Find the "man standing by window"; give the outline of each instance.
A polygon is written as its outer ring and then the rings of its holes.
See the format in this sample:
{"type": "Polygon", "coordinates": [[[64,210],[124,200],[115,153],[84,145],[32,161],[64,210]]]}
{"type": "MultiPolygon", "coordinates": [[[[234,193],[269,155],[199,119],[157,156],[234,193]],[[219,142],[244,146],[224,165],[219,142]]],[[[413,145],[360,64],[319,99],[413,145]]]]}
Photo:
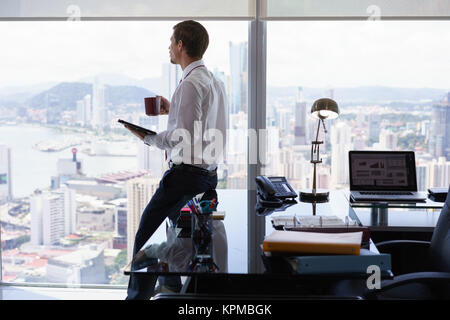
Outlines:
{"type": "MultiPolygon", "coordinates": [[[[196,195],[208,191],[214,190],[217,185],[217,162],[225,146],[228,115],[226,96],[224,84],[213,75],[206,67],[202,59],[203,55],[209,45],[209,37],[205,28],[198,22],[188,20],[174,25],[170,42],[169,51],[171,63],[180,65],[183,72],[181,80],[172,97],[170,103],[166,98],[161,98],[161,114],[169,114],[167,130],[155,135],[146,135],[127,126],[129,130],[148,145],[154,145],[161,149],[165,150],[170,169],[165,172],[158,188],[143,213],[134,243],[133,256],[139,251],[164,220],[167,216],[175,223],[183,206],[196,195]],[[215,149],[212,156],[209,144],[206,140],[211,132],[216,132],[214,142],[219,144],[219,148],[215,149]],[[179,145],[181,137],[184,147],[180,150],[179,145]]],[[[153,294],[156,277],[148,275],[130,274],[127,299],[149,299],[153,294]]]]}

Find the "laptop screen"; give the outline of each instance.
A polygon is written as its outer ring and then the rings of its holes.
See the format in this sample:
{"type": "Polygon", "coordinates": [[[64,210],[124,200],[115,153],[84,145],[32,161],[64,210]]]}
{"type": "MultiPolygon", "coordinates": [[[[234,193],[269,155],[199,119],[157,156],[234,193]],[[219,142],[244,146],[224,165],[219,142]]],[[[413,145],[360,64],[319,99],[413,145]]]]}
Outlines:
{"type": "Polygon", "coordinates": [[[398,191],[417,191],[416,173],[414,152],[410,151],[349,151],[349,158],[350,190],[355,191],[385,191],[389,190],[398,191]]]}

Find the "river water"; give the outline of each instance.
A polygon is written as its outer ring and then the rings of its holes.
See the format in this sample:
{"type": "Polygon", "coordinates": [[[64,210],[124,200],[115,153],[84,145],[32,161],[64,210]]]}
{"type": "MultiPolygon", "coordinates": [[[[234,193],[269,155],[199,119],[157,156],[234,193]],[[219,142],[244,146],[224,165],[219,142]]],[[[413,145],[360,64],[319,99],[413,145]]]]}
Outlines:
{"type": "MultiPolygon", "coordinates": [[[[22,197],[30,195],[36,188],[46,188],[50,186],[51,176],[57,175],[57,163],[58,159],[63,158],[72,159],[71,147],[57,152],[42,152],[32,147],[37,143],[46,140],[63,140],[68,135],[54,129],[37,125],[25,124],[21,124],[16,126],[6,125],[0,125],[0,144],[7,145],[11,150],[11,168],[13,197],[22,197]]],[[[137,170],[137,157],[91,156],[78,152],[77,159],[82,161],[82,172],[88,176],[97,176],[101,174],[115,172],[125,170],[137,170]]],[[[75,146],[80,150],[82,146],[75,146]]]]}
{"type": "MultiPolygon", "coordinates": [[[[7,145],[11,150],[11,161],[13,197],[27,197],[37,188],[49,188],[51,176],[57,175],[57,161],[61,158],[72,158],[72,147],[56,152],[42,152],[32,147],[37,143],[47,140],[64,140],[69,134],[63,133],[54,129],[37,125],[27,124],[21,124],[16,126],[6,125],[0,125],[0,144],[7,145]]],[[[219,206],[218,210],[227,212],[224,222],[227,232],[229,273],[245,273],[247,269],[247,219],[246,214],[247,208],[247,194],[246,190],[219,189],[219,206]]],[[[77,159],[82,161],[82,172],[89,176],[97,176],[101,174],[127,170],[137,170],[137,157],[91,156],[78,152],[77,159]]],[[[151,242],[159,243],[165,240],[165,227],[163,223],[151,238],[151,242]]],[[[74,146],[81,150],[84,146],[74,146]]]]}

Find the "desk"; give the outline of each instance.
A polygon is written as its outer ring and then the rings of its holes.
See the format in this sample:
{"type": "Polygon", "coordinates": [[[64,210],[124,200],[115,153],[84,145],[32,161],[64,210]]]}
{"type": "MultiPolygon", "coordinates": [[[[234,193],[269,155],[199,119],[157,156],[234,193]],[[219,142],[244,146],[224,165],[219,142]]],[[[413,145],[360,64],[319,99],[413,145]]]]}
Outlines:
{"type": "MultiPolygon", "coordinates": [[[[341,280],[343,277],[331,276],[306,276],[297,274],[275,273],[268,274],[263,272],[249,273],[247,267],[248,263],[247,246],[247,190],[241,190],[217,189],[219,204],[217,210],[226,212],[224,223],[227,236],[228,248],[227,252],[228,260],[228,269],[226,273],[219,269],[217,273],[194,273],[185,271],[169,272],[160,268],[144,268],[137,270],[125,270],[125,274],[136,273],[156,275],[173,275],[188,276],[194,279],[194,283],[186,291],[193,290],[197,292],[205,292],[210,289],[211,280],[214,280],[214,289],[222,293],[239,292],[239,293],[248,292],[254,294],[275,293],[278,289],[285,293],[290,292],[297,294],[302,294],[302,288],[307,288],[309,293],[311,289],[318,294],[323,294],[330,283],[336,280],[341,280]]],[[[353,219],[357,219],[355,212],[342,191],[332,191],[330,195],[330,202],[314,204],[299,202],[280,211],[276,211],[265,217],[266,223],[266,235],[272,231],[271,216],[282,215],[310,215],[314,212],[318,215],[335,215],[342,218],[348,216],[353,219]]],[[[165,240],[156,232],[147,243],[159,243],[165,240]]],[[[252,249],[262,253],[260,245],[252,249]]],[[[377,250],[372,245],[371,250],[377,250]]]]}
{"type": "MultiPolygon", "coordinates": [[[[226,212],[224,222],[228,245],[228,269],[227,274],[248,274],[247,265],[247,209],[246,205],[247,201],[247,195],[246,190],[217,189],[219,204],[217,210],[226,212]]],[[[340,191],[332,191],[330,194],[330,201],[325,203],[319,203],[315,205],[310,203],[298,202],[280,211],[275,211],[265,217],[266,225],[265,235],[270,234],[273,230],[271,222],[271,217],[282,215],[312,215],[314,211],[318,215],[334,215],[344,219],[347,215],[354,220],[358,218],[346,198],[344,193],[340,191]]],[[[148,245],[165,241],[165,228],[164,222],[147,243],[148,245]]],[[[190,272],[177,272],[177,274],[184,275],[190,275],[190,272]]],[[[153,271],[157,274],[165,274],[168,272],[162,271],[153,271]]],[[[261,251],[260,245],[253,250],[261,251]]],[[[131,270],[125,270],[125,274],[129,274],[131,270]]],[[[146,272],[144,269],[135,272],[146,272]]],[[[222,273],[219,269],[218,273],[222,273]]]]}
{"type": "MultiPolygon", "coordinates": [[[[432,233],[437,222],[442,208],[444,204],[443,202],[435,202],[428,199],[424,202],[414,203],[388,203],[384,202],[374,203],[350,203],[350,205],[363,226],[367,226],[371,231],[372,239],[376,242],[397,239],[410,239],[430,241],[432,233]]],[[[345,191],[344,194],[349,202],[350,196],[349,192],[345,191]]]]}

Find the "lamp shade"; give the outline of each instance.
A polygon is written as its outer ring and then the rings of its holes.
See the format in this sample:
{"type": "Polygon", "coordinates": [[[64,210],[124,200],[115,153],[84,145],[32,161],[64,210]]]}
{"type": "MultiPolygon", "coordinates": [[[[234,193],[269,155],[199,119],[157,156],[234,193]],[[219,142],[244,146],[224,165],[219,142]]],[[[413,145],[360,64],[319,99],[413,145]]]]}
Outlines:
{"type": "Polygon", "coordinates": [[[327,98],[323,98],[316,100],[313,104],[311,110],[311,115],[316,118],[323,119],[333,119],[338,117],[339,113],[339,109],[337,104],[334,100],[327,98]]]}

